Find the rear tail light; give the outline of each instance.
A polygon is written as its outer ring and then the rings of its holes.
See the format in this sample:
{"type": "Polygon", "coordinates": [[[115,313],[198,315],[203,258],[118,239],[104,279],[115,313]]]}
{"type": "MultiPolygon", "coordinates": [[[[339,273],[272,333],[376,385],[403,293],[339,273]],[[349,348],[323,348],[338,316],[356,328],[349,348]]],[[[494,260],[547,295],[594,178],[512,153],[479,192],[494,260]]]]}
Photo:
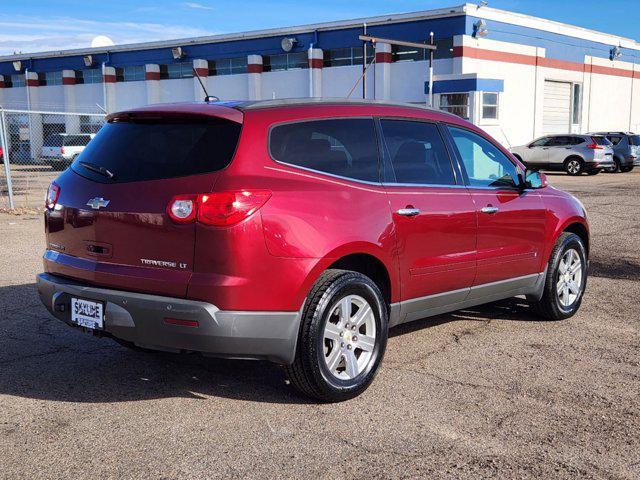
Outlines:
{"type": "Polygon", "coordinates": [[[46,194],[45,201],[45,205],[47,209],[52,210],[55,206],[59,198],[60,194],[60,188],[55,182],[51,182],[46,194]]]}
{"type": "Polygon", "coordinates": [[[261,190],[242,190],[240,191],[231,191],[194,195],[180,195],[173,198],[167,207],[167,211],[171,219],[178,223],[190,223],[194,221],[210,226],[227,227],[239,223],[253,214],[267,202],[271,195],[271,191],[261,190]]]}
{"type": "Polygon", "coordinates": [[[587,144],[587,148],[595,150],[602,150],[603,148],[603,146],[597,144],[596,139],[592,137],[592,143],[588,145],[587,144]]]}
{"type": "Polygon", "coordinates": [[[63,156],[65,152],[64,147],[65,146],[61,147],[61,153],[63,156]]]}

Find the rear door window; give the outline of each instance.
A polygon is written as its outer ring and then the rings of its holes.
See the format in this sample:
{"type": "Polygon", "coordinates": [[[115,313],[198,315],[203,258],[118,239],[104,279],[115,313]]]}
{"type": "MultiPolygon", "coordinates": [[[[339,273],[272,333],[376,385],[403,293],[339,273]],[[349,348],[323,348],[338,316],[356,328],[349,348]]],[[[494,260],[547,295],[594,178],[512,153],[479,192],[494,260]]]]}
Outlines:
{"type": "Polygon", "coordinates": [[[606,137],[602,136],[595,136],[591,138],[593,139],[593,141],[598,145],[607,146],[611,146],[612,144],[606,137]]]}
{"type": "Polygon", "coordinates": [[[72,165],[72,169],[83,176],[99,182],[114,182],[119,183],[180,177],[218,171],[229,165],[233,157],[241,133],[241,124],[227,120],[208,117],[189,117],[182,119],[139,119],[123,121],[113,121],[104,125],[72,165]],[[94,170],[108,169],[115,176],[111,179],[94,170]]]}
{"type": "Polygon", "coordinates": [[[632,135],[628,137],[630,145],[639,146],[640,146],[640,135],[632,135]]]}
{"type": "Polygon", "coordinates": [[[401,120],[380,120],[384,142],[385,156],[390,160],[391,169],[385,169],[385,182],[405,184],[438,185],[455,185],[455,178],[451,162],[438,128],[435,124],[424,122],[401,120]]]}
{"type": "Polygon", "coordinates": [[[372,182],[379,182],[379,174],[377,150],[374,122],[371,118],[347,118],[341,119],[314,120],[278,125],[271,129],[269,143],[271,157],[277,161],[321,172],[357,180],[372,182]]]}

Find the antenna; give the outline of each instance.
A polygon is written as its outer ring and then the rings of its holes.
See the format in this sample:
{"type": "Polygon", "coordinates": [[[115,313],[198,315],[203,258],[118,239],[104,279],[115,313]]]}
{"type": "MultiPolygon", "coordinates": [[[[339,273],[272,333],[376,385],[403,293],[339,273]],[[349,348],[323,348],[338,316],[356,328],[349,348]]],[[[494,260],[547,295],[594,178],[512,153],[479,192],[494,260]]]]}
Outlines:
{"type": "Polygon", "coordinates": [[[203,82],[201,78],[196,69],[192,67],[194,74],[198,80],[202,89],[205,93],[205,97],[204,101],[206,102],[215,101],[220,101],[220,100],[217,96],[213,96],[209,95],[203,82]]]}

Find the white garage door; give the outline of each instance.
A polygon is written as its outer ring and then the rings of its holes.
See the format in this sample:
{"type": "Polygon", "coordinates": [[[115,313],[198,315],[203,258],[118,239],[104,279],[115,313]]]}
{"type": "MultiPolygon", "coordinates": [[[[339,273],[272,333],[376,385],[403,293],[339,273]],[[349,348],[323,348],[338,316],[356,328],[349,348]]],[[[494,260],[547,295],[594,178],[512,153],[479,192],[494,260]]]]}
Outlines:
{"type": "Polygon", "coordinates": [[[544,94],[543,119],[543,130],[544,134],[563,134],[570,133],[571,125],[571,83],[551,81],[545,81],[544,94]]]}

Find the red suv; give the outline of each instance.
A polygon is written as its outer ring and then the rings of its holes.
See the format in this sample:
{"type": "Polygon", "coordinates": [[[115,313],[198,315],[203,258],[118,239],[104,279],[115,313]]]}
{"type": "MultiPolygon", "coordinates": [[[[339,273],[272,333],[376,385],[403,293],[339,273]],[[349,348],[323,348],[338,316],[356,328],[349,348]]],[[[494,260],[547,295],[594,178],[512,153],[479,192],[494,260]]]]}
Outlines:
{"type": "Polygon", "coordinates": [[[137,348],[179,352],[192,351],[224,357],[266,359],[285,365],[291,381],[303,393],[325,401],[345,400],[362,392],[374,378],[385,351],[388,329],[401,323],[514,296],[525,296],[545,318],[562,319],[578,310],[586,284],[589,235],[584,207],[573,196],[548,186],[542,173],[529,172],[508,152],[483,131],[453,115],[414,106],[358,101],[278,101],[160,105],[114,114],[76,160],[50,187],[47,197],[45,271],[37,277],[39,295],[51,313],[68,324],[137,348]]]}

